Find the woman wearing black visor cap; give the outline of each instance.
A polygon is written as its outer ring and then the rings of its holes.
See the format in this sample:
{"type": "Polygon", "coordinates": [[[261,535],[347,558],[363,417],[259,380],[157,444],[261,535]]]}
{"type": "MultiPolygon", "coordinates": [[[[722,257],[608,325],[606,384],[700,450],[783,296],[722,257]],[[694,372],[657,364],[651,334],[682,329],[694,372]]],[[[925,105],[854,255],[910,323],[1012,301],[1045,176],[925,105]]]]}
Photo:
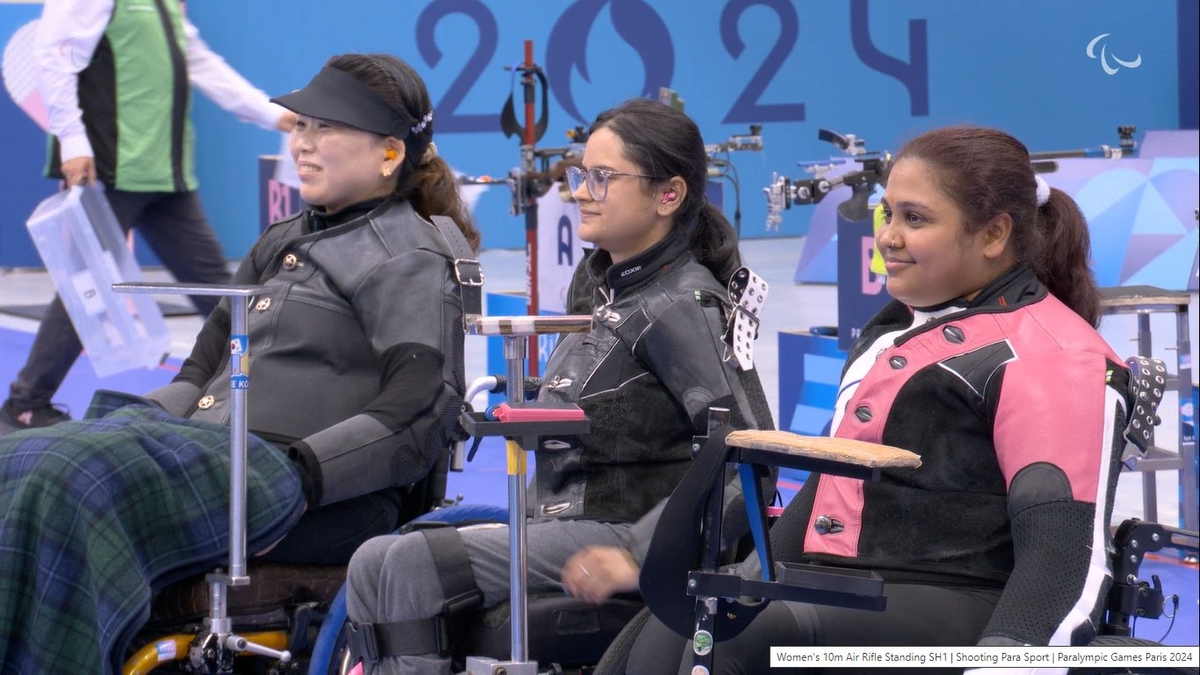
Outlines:
{"type": "MultiPolygon", "coordinates": [[[[344,564],[363,540],[391,531],[425,507],[409,496],[409,486],[426,476],[447,444],[463,395],[462,304],[451,252],[477,249],[479,239],[458,196],[452,172],[432,144],[434,117],[425,85],[408,65],[387,55],[345,55],[332,58],[307,87],[274,100],[299,115],[289,146],[298,165],[305,210],[269,226],[240,264],[233,281],[271,289],[252,301],[247,326],[251,357],[240,368],[254,375],[248,394],[248,551],[291,563],[344,564]],[[441,232],[430,216],[449,217],[441,232]]],[[[189,571],[211,570],[226,556],[229,451],[231,322],[227,300],[206,319],[191,354],[170,384],[142,398],[109,392],[98,394],[87,419],[0,438],[0,550],[8,551],[0,601],[0,671],[45,672],[33,663],[63,665],[61,672],[112,672],[123,659],[124,646],[149,614],[150,590],[189,571]]]]}
{"type": "MultiPolygon", "coordinates": [[[[293,562],[345,563],[357,545],[371,535],[389,532],[413,514],[403,501],[405,487],[426,476],[451,432],[443,420],[455,418],[464,387],[461,335],[462,310],[447,245],[429,216],[450,216],[472,250],[480,240],[459,198],[451,169],[438,155],[433,140],[433,110],[424,82],[409,65],[392,56],[351,54],[332,57],[306,87],[271,100],[299,115],[288,143],[299,174],[305,210],[272,225],[257,242],[235,276],[235,282],[268,286],[274,290],[270,306],[250,312],[249,327],[254,385],[250,392],[250,431],[286,450],[300,469],[308,510],[298,527],[268,555],[293,562]]],[[[227,410],[195,410],[197,400],[229,390],[221,360],[229,330],[227,313],[219,312],[206,325],[179,376],[156,397],[172,412],[225,422],[227,410]]]]}

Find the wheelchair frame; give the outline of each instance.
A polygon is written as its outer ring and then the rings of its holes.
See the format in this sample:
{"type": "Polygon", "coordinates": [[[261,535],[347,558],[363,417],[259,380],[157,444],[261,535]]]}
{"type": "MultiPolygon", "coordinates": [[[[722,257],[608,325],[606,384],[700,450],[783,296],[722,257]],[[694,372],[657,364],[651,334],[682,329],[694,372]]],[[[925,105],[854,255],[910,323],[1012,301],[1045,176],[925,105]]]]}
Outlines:
{"type": "MultiPolygon", "coordinates": [[[[754,476],[753,465],[776,465],[867,480],[878,480],[881,468],[920,465],[917,455],[886,446],[853,442],[861,447],[840,443],[846,439],[808,438],[777,431],[734,431],[727,425],[709,434],[701,451],[738,468],[763,576],[759,581],[719,572],[716,557],[720,544],[723,482],[717,480],[708,496],[701,525],[702,553],[700,569],[688,572],[686,595],[694,597],[694,636],[716,643],[714,627],[718,613],[736,615],[736,599],[745,597],[763,600],[790,600],[878,611],[886,608],[882,579],[875,572],[773,562],[765,518],[765,504],[754,476]]],[[[1196,553],[1199,533],[1127,518],[1113,534],[1114,552],[1111,557],[1114,584],[1108,595],[1103,624],[1099,628],[1099,635],[1132,637],[1131,617],[1158,618],[1163,614],[1164,596],[1160,581],[1154,576],[1152,585],[1137,576],[1145,554],[1167,547],[1196,553]]],[[[1139,412],[1147,411],[1157,425],[1156,411],[1162,397],[1162,389],[1153,388],[1136,393],[1139,412]]],[[[712,647],[692,649],[693,665],[699,672],[711,672],[714,656],[712,647]]],[[[1153,443],[1152,429],[1142,429],[1136,434],[1126,434],[1127,442],[1143,455],[1153,443]]],[[[1136,374],[1138,367],[1166,372],[1161,360],[1133,357],[1127,362],[1136,374]]],[[[1128,467],[1126,456],[1118,456],[1115,461],[1128,467]]]]}

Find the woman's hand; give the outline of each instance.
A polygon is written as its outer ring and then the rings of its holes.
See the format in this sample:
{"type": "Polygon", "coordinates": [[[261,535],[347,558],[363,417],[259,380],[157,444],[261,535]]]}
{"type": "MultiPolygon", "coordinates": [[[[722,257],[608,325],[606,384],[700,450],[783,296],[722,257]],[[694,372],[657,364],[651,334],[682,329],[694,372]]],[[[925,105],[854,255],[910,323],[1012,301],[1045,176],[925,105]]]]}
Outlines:
{"type": "Polygon", "coordinates": [[[561,576],[563,586],[570,595],[581,598],[593,604],[601,604],[617,593],[637,590],[640,568],[628,551],[620,547],[590,546],[572,556],[565,564],[561,576]]]}
{"type": "Polygon", "coordinates": [[[77,185],[87,185],[96,180],[96,172],[93,157],[81,156],[64,161],[60,169],[67,188],[77,185]]]}
{"type": "Polygon", "coordinates": [[[276,126],[277,130],[288,134],[295,127],[298,117],[296,113],[289,110],[285,110],[277,121],[276,126]]]}

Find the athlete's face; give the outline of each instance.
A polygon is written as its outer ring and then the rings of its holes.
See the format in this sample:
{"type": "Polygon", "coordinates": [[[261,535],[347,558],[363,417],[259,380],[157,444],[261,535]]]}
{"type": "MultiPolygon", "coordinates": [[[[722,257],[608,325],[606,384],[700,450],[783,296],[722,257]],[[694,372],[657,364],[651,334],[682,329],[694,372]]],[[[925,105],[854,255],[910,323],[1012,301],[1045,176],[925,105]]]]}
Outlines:
{"type": "Polygon", "coordinates": [[[682,200],[682,190],[666,181],[660,189],[647,184],[649,179],[639,176],[646,172],[625,157],[623,141],[608,128],[601,128],[590,134],[582,160],[583,171],[602,172],[603,187],[595,179],[591,180],[601,192],[602,200],[597,201],[588,180],[584,180],[572,193],[580,208],[581,218],[579,233],[581,238],[609,252],[615,263],[624,260],[649,248],[666,236],[673,225],[674,199],[682,200]],[[664,203],[663,193],[674,188],[674,198],[664,203]]]}
{"type": "Polygon", "coordinates": [[[926,162],[915,159],[901,159],[890,170],[883,199],[885,222],[876,234],[876,244],[886,263],[888,293],[894,298],[914,307],[930,307],[961,297],[970,299],[1001,272],[996,261],[997,251],[1003,252],[1005,240],[997,241],[993,227],[984,227],[976,232],[968,232],[965,215],[953,201],[941,191],[936,182],[936,173],[926,162]]]}
{"type": "Polygon", "coordinates": [[[301,183],[299,190],[304,201],[332,213],[353,204],[389,195],[395,185],[396,175],[403,157],[403,145],[393,139],[328,120],[300,115],[289,137],[289,146],[301,183]],[[388,157],[390,147],[398,157],[388,157]],[[392,176],[383,176],[387,168],[391,169],[392,176]]]}

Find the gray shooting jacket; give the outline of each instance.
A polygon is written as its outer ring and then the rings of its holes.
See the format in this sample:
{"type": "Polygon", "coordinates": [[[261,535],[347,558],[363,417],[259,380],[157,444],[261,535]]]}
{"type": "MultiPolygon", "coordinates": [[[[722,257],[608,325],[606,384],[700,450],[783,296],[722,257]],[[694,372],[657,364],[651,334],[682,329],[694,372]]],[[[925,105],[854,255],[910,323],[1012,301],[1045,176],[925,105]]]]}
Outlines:
{"type": "MultiPolygon", "coordinates": [[[[314,507],[417,481],[425,476],[447,447],[461,409],[464,386],[462,309],[448,248],[437,229],[415,212],[409,203],[386,200],[358,217],[320,230],[309,210],[273,224],[260,238],[235,274],[235,283],[265,285],[270,292],[251,301],[248,322],[249,346],[248,428],[253,433],[289,451],[305,474],[305,492],[314,507]]],[[[150,395],[172,413],[228,425],[230,421],[229,304],[224,300],[205,324],[193,352],[173,384],[150,395]]]]}

